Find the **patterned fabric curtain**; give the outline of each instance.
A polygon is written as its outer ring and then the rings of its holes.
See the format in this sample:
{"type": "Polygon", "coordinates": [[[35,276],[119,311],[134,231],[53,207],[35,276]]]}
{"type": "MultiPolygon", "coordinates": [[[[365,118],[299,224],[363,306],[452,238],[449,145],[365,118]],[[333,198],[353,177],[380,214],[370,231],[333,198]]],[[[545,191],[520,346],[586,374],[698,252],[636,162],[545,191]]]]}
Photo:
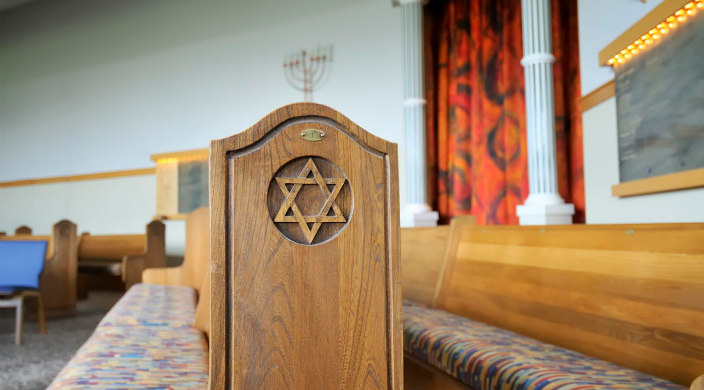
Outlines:
{"type": "MultiPolygon", "coordinates": [[[[479,224],[517,224],[516,206],[523,203],[528,194],[526,125],[523,69],[520,63],[522,56],[522,39],[520,2],[516,0],[436,0],[426,6],[426,95],[428,99],[428,159],[431,200],[445,222],[455,215],[474,214],[479,224]]],[[[552,0],[553,48],[557,60],[554,68],[559,190],[564,199],[575,204],[577,211],[575,222],[584,222],[584,192],[583,188],[581,115],[575,106],[580,93],[576,0],[552,0]]]]}

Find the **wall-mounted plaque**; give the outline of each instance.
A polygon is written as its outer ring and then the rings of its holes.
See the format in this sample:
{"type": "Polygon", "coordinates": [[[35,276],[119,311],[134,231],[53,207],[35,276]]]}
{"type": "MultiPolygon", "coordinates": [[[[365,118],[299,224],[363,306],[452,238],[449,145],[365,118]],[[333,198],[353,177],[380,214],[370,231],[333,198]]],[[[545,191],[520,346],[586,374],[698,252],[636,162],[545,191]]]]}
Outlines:
{"type": "MultiPolygon", "coordinates": [[[[704,11],[688,13],[677,11],[686,17],[672,16],[644,35],[610,60],[614,67],[617,110],[620,179],[621,183],[680,173],[704,167],[704,11]]],[[[682,188],[692,187],[683,183],[682,188]]]]}

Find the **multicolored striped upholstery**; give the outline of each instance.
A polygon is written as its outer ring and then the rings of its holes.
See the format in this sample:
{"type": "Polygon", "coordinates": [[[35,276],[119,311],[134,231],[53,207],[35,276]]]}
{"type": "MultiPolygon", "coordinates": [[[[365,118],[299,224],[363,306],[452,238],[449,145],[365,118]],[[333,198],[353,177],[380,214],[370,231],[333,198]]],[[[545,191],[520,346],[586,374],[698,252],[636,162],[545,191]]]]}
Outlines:
{"type": "Polygon", "coordinates": [[[409,302],[404,302],[404,348],[406,352],[458,379],[476,390],[504,389],[521,390],[567,390],[686,389],[671,382],[536,340],[485,324],[409,302]]]}
{"type": "Polygon", "coordinates": [[[92,336],[79,350],[73,358],[49,386],[48,390],[129,389],[197,390],[206,388],[208,375],[208,357],[206,341],[202,333],[193,327],[195,304],[195,292],[191,287],[137,284],[133,286],[103,319],[92,336]]]}

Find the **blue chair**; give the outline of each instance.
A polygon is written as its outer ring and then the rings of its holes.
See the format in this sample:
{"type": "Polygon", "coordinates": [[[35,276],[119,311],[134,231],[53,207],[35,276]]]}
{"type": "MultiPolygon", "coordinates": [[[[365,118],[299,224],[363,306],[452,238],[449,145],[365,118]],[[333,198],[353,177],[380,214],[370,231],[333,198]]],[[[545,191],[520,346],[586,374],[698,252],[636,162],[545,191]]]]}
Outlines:
{"type": "Polygon", "coordinates": [[[37,307],[41,333],[46,335],[46,323],[43,302],[38,290],[39,286],[39,278],[44,266],[47,248],[47,241],[0,241],[0,307],[14,307],[16,311],[16,328],[15,341],[18,346],[22,341],[23,303],[25,297],[35,297],[38,301],[37,307]]]}

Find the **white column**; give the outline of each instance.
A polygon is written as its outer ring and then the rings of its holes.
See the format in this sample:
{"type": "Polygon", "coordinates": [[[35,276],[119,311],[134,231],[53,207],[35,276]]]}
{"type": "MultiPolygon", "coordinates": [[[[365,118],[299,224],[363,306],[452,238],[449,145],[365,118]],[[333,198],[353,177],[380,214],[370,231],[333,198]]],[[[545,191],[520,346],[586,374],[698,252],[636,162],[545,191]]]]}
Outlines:
{"type": "Polygon", "coordinates": [[[401,216],[403,226],[437,226],[438,214],[429,207],[427,199],[426,172],[426,143],[425,104],[423,84],[423,0],[400,0],[403,18],[403,52],[404,108],[404,124],[406,136],[406,142],[407,204],[401,216]]]}
{"type": "Polygon", "coordinates": [[[575,206],[565,203],[558,191],[556,156],[553,76],[553,64],[555,59],[552,53],[550,0],[522,0],[522,20],[524,55],[521,62],[524,67],[527,126],[529,185],[530,193],[524,204],[517,207],[517,213],[521,225],[571,224],[575,206]]]}

